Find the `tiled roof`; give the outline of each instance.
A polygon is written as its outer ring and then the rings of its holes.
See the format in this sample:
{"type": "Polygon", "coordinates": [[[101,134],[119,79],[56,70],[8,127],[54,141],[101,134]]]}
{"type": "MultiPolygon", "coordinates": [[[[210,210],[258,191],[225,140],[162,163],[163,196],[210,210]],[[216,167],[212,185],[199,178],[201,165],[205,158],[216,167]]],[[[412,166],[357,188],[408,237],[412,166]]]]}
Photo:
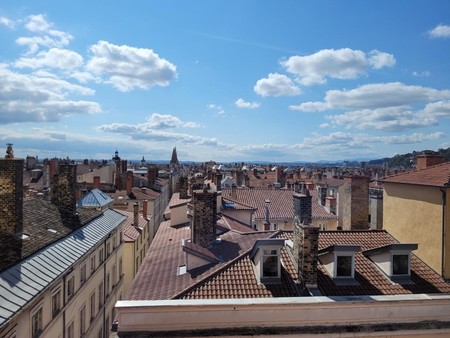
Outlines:
{"type": "MultiPolygon", "coordinates": [[[[246,188],[240,188],[236,189],[236,198],[235,200],[257,209],[254,215],[256,219],[265,219],[265,200],[270,199],[269,207],[269,214],[271,219],[286,219],[291,220],[294,218],[293,201],[293,191],[285,189],[278,189],[262,188],[258,189],[246,188]]],[[[310,191],[312,198],[312,219],[336,219],[337,216],[328,212],[323,206],[319,204],[316,190],[312,190],[310,191]]],[[[231,188],[226,188],[221,191],[224,199],[231,199],[231,188]]]]}
{"type": "Polygon", "coordinates": [[[243,235],[232,231],[227,231],[220,236],[222,240],[220,244],[209,249],[211,253],[221,258],[221,262],[217,264],[212,264],[199,268],[177,276],[178,267],[186,264],[185,259],[186,254],[182,248],[182,241],[190,239],[191,233],[189,223],[172,227],[170,225],[170,221],[161,222],[161,224],[136,277],[132,283],[125,299],[134,300],[145,300],[170,299],[175,297],[186,289],[207,278],[231,261],[245,252],[251,249],[256,240],[269,237],[274,232],[255,232],[243,235]]]}
{"type": "Polygon", "coordinates": [[[184,199],[180,198],[180,196],[179,192],[177,192],[173,194],[169,202],[168,207],[174,207],[180,205],[187,204],[191,199],[190,197],[186,199],[184,199]]]}
{"type": "Polygon", "coordinates": [[[250,233],[255,231],[252,228],[245,224],[225,214],[227,212],[223,211],[222,212],[222,216],[218,223],[219,224],[224,227],[228,229],[233,230],[240,233],[250,233]]]}
{"type": "Polygon", "coordinates": [[[145,200],[145,199],[149,200],[153,200],[157,198],[160,194],[160,193],[153,190],[149,188],[145,188],[133,187],[132,189],[132,193],[138,201],[139,200],[145,200]]]}
{"type": "MultiPolygon", "coordinates": [[[[132,211],[122,210],[114,210],[117,212],[127,217],[125,222],[124,223],[123,229],[124,241],[127,242],[132,242],[138,239],[140,235],[140,233],[136,228],[134,225],[134,214],[132,211]]],[[[147,224],[147,222],[141,214],[139,216],[139,226],[140,228],[144,228],[147,224]]]]}
{"type": "Polygon", "coordinates": [[[6,268],[57,240],[67,235],[76,229],[101,215],[101,212],[91,209],[77,209],[78,215],[59,211],[58,207],[48,201],[39,198],[29,197],[25,197],[23,204],[23,233],[30,237],[25,240],[18,240],[15,236],[11,237],[4,234],[0,234],[0,246],[2,253],[0,256],[0,272],[6,268]]]}
{"type": "Polygon", "coordinates": [[[441,187],[446,185],[450,185],[450,162],[446,162],[420,170],[413,171],[411,172],[407,172],[387,177],[382,181],[389,183],[400,183],[418,185],[434,186],[441,187]]]}

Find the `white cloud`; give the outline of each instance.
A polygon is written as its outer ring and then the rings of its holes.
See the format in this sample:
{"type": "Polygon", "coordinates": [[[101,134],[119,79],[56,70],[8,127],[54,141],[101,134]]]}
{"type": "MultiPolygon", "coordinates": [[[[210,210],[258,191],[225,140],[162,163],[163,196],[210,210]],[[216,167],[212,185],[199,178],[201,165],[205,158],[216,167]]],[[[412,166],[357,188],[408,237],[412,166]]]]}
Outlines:
{"type": "Polygon", "coordinates": [[[370,52],[368,57],[363,51],[344,48],[339,50],[329,49],[325,49],[313,54],[304,56],[293,56],[281,62],[281,65],[289,72],[296,75],[298,81],[303,85],[325,84],[327,81],[327,77],[337,79],[354,79],[365,74],[370,67],[377,69],[385,67],[392,67],[395,63],[395,59],[393,55],[375,50],[370,52]]]}
{"type": "Polygon", "coordinates": [[[15,22],[6,17],[1,16],[0,19],[0,25],[3,25],[7,27],[12,29],[15,28],[16,24],[15,22]]]}
{"type": "Polygon", "coordinates": [[[219,115],[224,115],[225,113],[224,109],[219,105],[215,104],[208,104],[207,107],[209,109],[215,111],[216,114],[219,115]]]}
{"type": "Polygon", "coordinates": [[[450,38],[450,25],[439,24],[434,28],[428,32],[428,35],[432,38],[450,38]]]}
{"type": "Polygon", "coordinates": [[[280,74],[276,73],[270,73],[267,78],[263,78],[257,81],[254,87],[254,91],[259,95],[264,96],[292,96],[301,94],[300,88],[294,84],[294,83],[290,78],[285,75],[280,74]]]}
{"type": "Polygon", "coordinates": [[[100,41],[89,48],[92,54],[91,58],[87,64],[87,69],[93,73],[107,78],[106,82],[111,84],[118,90],[124,92],[130,91],[137,88],[143,89],[147,89],[153,86],[168,86],[171,81],[177,78],[176,66],[165,59],[161,58],[150,49],[132,47],[124,45],[120,46],[104,41],[100,41]]]}
{"type": "Polygon", "coordinates": [[[450,98],[450,90],[439,90],[427,87],[406,85],[399,82],[381,83],[363,85],[354,89],[348,90],[331,90],[327,91],[323,102],[306,102],[299,105],[289,107],[293,110],[308,111],[323,111],[329,109],[372,109],[403,106],[410,106],[415,104],[432,102],[438,100],[450,98]]]}
{"type": "Polygon", "coordinates": [[[256,102],[248,102],[241,98],[237,99],[239,100],[236,100],[235,104],[238,108],[253,109],[260,107],[260,103],[256,102]]]}
{"type": "Polygon", "coordinates": [[[45,72],[30,75],[14,72],[8,69],[6,65],[0,65],[0,101],[0,123],[29,122],[52,122],[59,121],[61,117],[73,114],[88,114],[97,113],[101,111],[99,104],[95,102],[80,100],[71,100],[70,95],[90,95],[95,94],[93,90],[89,88],[73,84],[55,77],[49,77],[45,76],[45,72]]]}
{"type": "Polygon", "coordinates": [[[413,76],[420,77],[427,77],[431,76],[431,73],[428,71],[416,72],[418,71],[413,71],[412,74],[413,76]]]}
{"type": "Polygon", "coordinates": [[[71,70],[81,66],[83,62],[83,57],[76,52],[65,49],[52,48],[47,51],[42,51],[37,53],[36,57],[22,57],[15,62],[15,67],[20,68],[42,68],[40,67],[56,68],[64,70],[71,70]]]}
{"type": "Polygon", "coordinates": [[[65,32],[53,29],[52,30],[53,24],[48,22],[43,15],[31,15],[25,19],[25,28],[32,33],[37,34],[30,37],[19,37],[16,41],[17,44],[27,46],[28,48],[28,55],[37,53],[41,46],[49,48],[55,47],[57,48],[61,48],[69,44],[72,37],[71,35],[65,32]]]}

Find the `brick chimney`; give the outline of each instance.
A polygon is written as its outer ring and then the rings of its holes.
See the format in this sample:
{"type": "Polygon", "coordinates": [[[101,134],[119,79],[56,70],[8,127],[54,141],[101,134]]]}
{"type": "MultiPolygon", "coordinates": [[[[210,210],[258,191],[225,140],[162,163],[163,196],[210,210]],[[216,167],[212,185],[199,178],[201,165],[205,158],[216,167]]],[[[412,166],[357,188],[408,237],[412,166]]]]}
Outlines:
{"type": "Polygon", "coordinates": [[[217,210],[217,192],[210,190],[205,189],[201,190],[193,190],[192,203],[193,212],[191,220],[191,240],[195,243],[204,247],[210,247],[214,243],[216,236],[217,210]]]}
{"type": "Polygon", "coordinates": [[[237,200],[237,188],[235,184],[232,184],[231,191],[231,197],[233,200],[237,200]]]}
{"type": "Polygon", "coordinates": [[[58,194],[57,196],[58,204],[59,209],[71,213],[75,213],[76,209],[76,199],[77,177],[77,166],[74,164],[59,164],[58,186],[57,190],[58,194]]]}
{"type": "Polygon", "coordinates": [[[318,250],[318,245],[319,227],[310,224],[312,211],[311,197],[308,192],[307,194],[294,194],[294,212],[293,251],[293,255],[297,270],[298,270],[298,282],[303,293],[307,294],[312,290],[317,288],[317,272],[318,250]]]}
{"type": "Polygon", "coordinates": [[[24,159],[17,159],[13,157],[12,145],[8,143],[8,150],[5,158],[0,159],[0,232],[13,236],[23,231],[23,177],[24,159]]]}
{"type": "Polygon", "coordinates": [[[158,176],[158,168],[155,166],[151,166],[153,167],[148,167],[147,172],[148,188],[154,188],[156,183],[156,180],[158,176]]]}
{"type": "Polygon", "coordinates": [[[135,227],[139,227],[139,202],[134,202],[133,207],[133,226],[135,227]]]}
{"type": "Polygon", "coordinates": [[[100,187],[100,176],[94,176],[93,181],[93,188],[95,189],[99,189],[100,187]]]}
{"type": "Polygon", "coordinates": [[[239,188],[240,187],[242,186],[244,182],[243,183],[244,179],[244,173],[241,171],[237,171],[236,176],[236,184],[239,188]]]}
{"type": "Polygon", "coordinates": [[[216,180],[215,185],[216,183],[216,189],[217,191],[221,191],[221,182],[223,177],[222,173],[218,172],[216,174],[216,180]]]}
{"type": "Polygon", "coordinates": [[[179,178],[179,194],[180,199],[187,199],[189,198],[188,193],[188,183],[189,185],[188,179],[186,176],[182,175],[179,178]]]}
{"type": "Polygon", "coordinates": [[[322,206],[325,206],[327,194],[327,187],[325,186],[321,186],[318,188],[319,196],[319,201],[322,206]]]}
{"type": "Polygon", "coordinates": [[[444,157],[443,155],[433,154],[426,152],[423,153],[417,156],[416,161],[416,169],[419,170],[425,169],[431,166],[432,166],[443,163],[444,161],[444,157]]]}
{"type": "Polygon", "coordinates": [[[369,229],[369,221],[368,217],[369,213],[369,179],[367,176],[353,175],[351,176],[344,176],[344,182],[339,189],[339,197],[342,201],[342,226],[343,230],[365,230],[369,229]]]}
{"type": "Polygon", "coordinates": [[[130,194],[132,190],[133,184],[133,172],[131,171],[127,171],[126,174],[126,188],[127,194],[130,194]]]}

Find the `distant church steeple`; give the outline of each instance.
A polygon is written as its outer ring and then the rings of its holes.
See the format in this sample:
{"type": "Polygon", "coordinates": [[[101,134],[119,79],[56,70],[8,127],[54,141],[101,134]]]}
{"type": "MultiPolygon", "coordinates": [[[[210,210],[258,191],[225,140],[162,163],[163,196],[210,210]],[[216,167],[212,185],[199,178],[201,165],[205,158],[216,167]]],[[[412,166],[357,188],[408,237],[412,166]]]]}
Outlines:
{"type": "Polygon", "coordinates": [[[172,166],[176,165],[177,167],[179,164],[179,162],[177,156],[176,147],[174,147],[173,150],[171,159],[170,164],[172,166]]]}
{"type": "Polygon", "coordinates": [[[112,160],[116,161],[120,160],[119,154],[117,149],[116,148],[115,155],[112,159],[112,160]]]}

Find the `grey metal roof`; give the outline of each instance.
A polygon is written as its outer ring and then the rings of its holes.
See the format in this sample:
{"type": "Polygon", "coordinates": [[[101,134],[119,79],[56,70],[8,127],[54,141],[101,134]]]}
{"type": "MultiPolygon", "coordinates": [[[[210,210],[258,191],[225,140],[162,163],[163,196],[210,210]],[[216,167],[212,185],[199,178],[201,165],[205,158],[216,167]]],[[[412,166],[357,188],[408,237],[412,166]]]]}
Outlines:
{"type": "Polygon", "coordinates": [[[102,215],[56,242],[28,257],[0,274],[0,327],[4,324],[23,308],[29,302],[47,288],[52,282],[60,277],[74,264],[95,246],[122,222],[126,219],[126,217],[110,209],[106,209],[102,215]]]}
{"type": "Polygon", "coordinates": [[[77,207],[101,207],[105,206],[113,201],[109,196],[98,189],[94,189],[92,190],[77,201],[77,207]]]}

